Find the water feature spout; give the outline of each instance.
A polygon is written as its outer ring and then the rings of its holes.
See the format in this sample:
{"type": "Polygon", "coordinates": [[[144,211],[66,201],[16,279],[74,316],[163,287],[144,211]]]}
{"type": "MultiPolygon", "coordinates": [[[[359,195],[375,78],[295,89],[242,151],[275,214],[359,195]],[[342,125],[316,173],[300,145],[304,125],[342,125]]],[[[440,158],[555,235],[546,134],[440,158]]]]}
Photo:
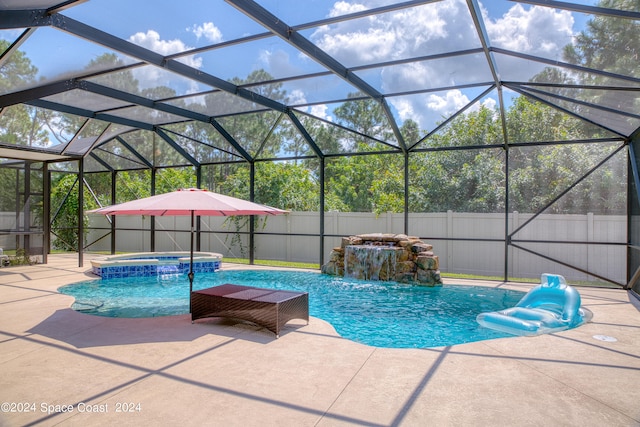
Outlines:
{"type": "Polygon", "coordinates": [[[397,249],[388,246],[368,245],[354,245],[346,247],[344,252],[345,262],[345,269],[344,276],[354,278],[361,278],[367,280],[395,280],[396,273],[397,249]]]}
{"type": "Polygon", "coordinates": [[[405,283],[416,283],[431,286],[438,286],[442,284],[440,276],[438,257],[433,254],[431,245],[425,243],[416,237],[409,237],[405,235],[385,234],[376,233],[353,236],[343,238],[341,247],[332,249],[329,262],[322,266],[322,272],[326,274],[343,276],[357,279],[395,281],[405,283]]]}

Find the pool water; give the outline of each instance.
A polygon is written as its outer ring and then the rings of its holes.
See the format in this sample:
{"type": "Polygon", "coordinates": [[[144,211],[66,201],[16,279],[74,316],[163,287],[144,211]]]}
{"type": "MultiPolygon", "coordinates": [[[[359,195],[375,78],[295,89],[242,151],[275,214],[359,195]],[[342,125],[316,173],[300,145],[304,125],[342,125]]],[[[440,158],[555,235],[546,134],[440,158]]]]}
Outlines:
{"type": "MultiPolygon", "coordinates": [[[[440,287],[426,287],[389,282],[367,281],[330,276],[309,272],[243,270],[196,274],[193,290],[229,283],[274,289],[285,289],[309,293],[310,315],[328,321],[342,337],[371,346],[391,348],[424,348],[450,345],[510,336],[478,325],[475,319],[479,313],[512,307],[524,296],[524,292],[475,286],[447,285],[440,287]]],[[[189,287],[186,275],[166,275],[164,276],[130,279],[108,279],[88,281],[62,287],[59,292],[76,297],[73,309],[91,314],[112,317],[148,317],[187,314],[189,310],[189,287]]]]}

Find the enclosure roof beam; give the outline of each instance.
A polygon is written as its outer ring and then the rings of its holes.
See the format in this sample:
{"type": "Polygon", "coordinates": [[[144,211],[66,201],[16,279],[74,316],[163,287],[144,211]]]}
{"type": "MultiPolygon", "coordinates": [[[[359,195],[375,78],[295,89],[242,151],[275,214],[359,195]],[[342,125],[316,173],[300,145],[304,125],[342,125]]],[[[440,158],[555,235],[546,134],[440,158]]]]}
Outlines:
{"type": "Polygon", "coordinates": [[[233,84],[225,80],[203,72],[187,65],[161,55],[152,51],[60,14],[50,14],[45,10],[29,10],[7,11],[0,15],[0,27],[6,29],[45,26],[51,26],[112,49],[149,64],[164,68],[182,76],[208,85],[277,111],[284,112],[286,108],[283,104],[233,84]]]}
{"type": "Polygon", "coordinates": [[[162,130],[158,128],[154,129],[156,134],[157,134],[175,150],[191,164],[196,167],[200,167],[200,162],[192,156],[182,147],[178,144],[162,130]]]}
{"type": "Polygon", "coordinates": [[[404,146],[404,141],[396,122],[382,94],[343,65],[307,39],[294,29],[283,22],[264,8],[251,0],[226,0],[226,1],[251,18],[280,37],[284,40],[316,61],[369,97],[378,102],[381,106],[393,130],[395,137],[403,148],[404,146]]]}
{"type": "Polygon", "coordinates": [[[33,106],[76,115],[78,116],[92,118],[103,121],[152,131],[154,130],[154,126],[148,123],[117,116],[105,113],[96,113],[92,111],[76,107],[65,105],[50,101],[36,99],[25,103],[33,106]]]}
{"type": "Polygon", "coordinates": [[[208,121],[221,135],[228,142],[234,147],[243,158],[249,162],[253,162],[253,157],[236,141],[234,137],[229,134],[226,130],[219,122],[212,118],[208,121]]]}
{"type": "Polygon", "coordinates": [[[584,5],[573,3],[551,0],[509,0],[518,3],[523,3],[545,7],[549,7],[588,14],[599,15],[625,19],[640,20],[640,12],[615,9],[584,5]]]}
{"type": "MultiPolygon", "coordinates": [[[[72,138],[70,138],[67,142],[62,144],[64,147],[60,150],[61,154],[67,154],[68,150],[72,145],[73,141],[85,130],[91,121],[90,117],[85,119],[83,123],[77,130],[74,134],[72,138]]],[[[95,141],[91,146],[87,151],[91,151],[91,150],[95,144],[95,141]]],[[[104,128],[101,134],[101,136],[104,132],[104,128]]],[[[96,142],[98,139],[96,137],[96,142]]]]}
{"type": "Polygon", "coordinates": [[[601,110],[606,112],[631,118],[636,119],[640,119],[640,114],[636,114],[624,111],[620,109],[613,108],[584,101],[582,101],[577,98],[571,98],[557,94],[551,93],[530,87],[526,87],[526,85],[518,85],[522,90],[530,93],[534,93],[543,96],[547,96],[569,103],[573,103],[579,105],[585,106],[589,108],[601,110]]]}
{"type": "Polygon", "coordinates": [[[496,86],[499,87],[500,83],[500,78],[497,65],[494,57],[490,49],[488,33],[484,24],[484,21],[481,16],[481,10],[477,0],[467,0],[468,7],[473,21],[486,58],[496,86]]]}
{"type": "Polygon", "coordinates": [[[80,88],[90,92],[137,105],[165,112],[171,114],[180,116],[201,122],[208,123],[211,118],[203,114],[168,104],[152,100],[148,98],[126,92],[101,85],[92,82],[84,81],[80,84],[80,88]]]}
{"type": "Polygon", "coordinates": [[[636,84],[640,84],[640,78],[604,71],[560,61],[548,59],[536,56],[504,49],[495,47],[491,47],[491,51],[526,60],[538,62],[549,65],[592,74],[632,82],[636,84]]]}
{"type": "Polygon", "coordinates": [[[244,89],[225,80],[206,73],[202,71],[172,59],[168,59],[161,55],[122,39],[64,16],[63,22],[53,21],[53,25],[62,30],[92,41],[153,65],[166,69],[182,76],[217,88],[255,103],[265,106],[274,110],[284,112],[285,106],[278,102],[251,91],[244,89]]]}
{"type": "Polygon", "coordinates": [[[559,110],[580,120],[582,120],[600,128],[604,129],[623,138],[627,138],[627,136],[617,131],[579,115],[572,111],[554,104],[545,99],[538,96],[517,86],[505,86],[516,92],[553,108],[559,110]]]}
{"type": "MultiPolygon", "coordinates": [[[[21,161],[33,161],[37,162],[60,161],[78,160],[80,156],[69,154],[62,155],[56,151],[44,148],[24,146],[4,143],[0,142],[0,158],[14,159],[21,161]]],[[[3,168],[9,163],[2,163],[3,168]]]]}
{"type": "Polygon", "coordinates": [[[108,170],[108,171],[113,172],[116,170],[110,165],[99,157],[94,151],[91,151],[88,155],[92,158],[108,170]]]}
{"type": "Polygon", "coordinates": [[[234,138],[209,116],[161,102],[151,100],[147,98],[110,88],[90,82],[82,82],[82,89],[95,93],[139,105],[159,110],[168,113],[188,118],[195,121],[206,123],[213,124],[216,129],[225,139],[230,144],[246,159],[252,158],[237,142],[234,138]]]}
{"type": "Polygon", "coordinates": [[[36,28],[28,28],[19,35],[14,41],[4,52],[0,53],[0,67],[2,67],[5,63],[11,56],[15,52],[16,52],[23,43],[35,32],[36,28]]]}
{"type": "Polygon", "coordinates": [[[154,165],[141,154],[123,138],[120,136],[116,136],[116,140],[126,148],[138,159],[146,166],[150,169],[152,169],[154,165]]]}
{"type": "Polygon", "coordinates": [[[412,145],[409,149],[412,150],[431,136],[448,125],[449,123],[462,114],[477,102],[492,91],[496,87],[493,85],[487,89],[480,94],[475,98],[469,102],[462,108],[457,112],[442,122],[424,137],[412,145]]]}
{"type": "Polygon", "coordinates": [[[87,2],[89,0],[67,0],[58,4],[47,9],[47,13],[55,13],[60,12],[73,6],[76,6],[83,3],[87,2]]]}
{"type": "Polygon", "coordinates": [[[310,147],[319,158],[323,158],[324,156],[323,152],[318,146],[315,141],[308,132],[304,126],[299,120],[292,110],[288,110],[287,114],[290,120],[294,125],[310,147]]]}
{"type": "Polygon", "coordinates": [[[0,95],[0,108],[27,102],[68,91],[79,87],[79,82],[74,79],[70,79],[46,84],[36,87],[22,90],[10,93],[4,95],[0,95]]]}
{"type": "Polygon", "coordinates": [[[479,37],[484,52],[498,92],[498,98],[500,106],[501,121],[503,138],[505,149],[508,145],[508,134],[506,126],[505,105],[503,96],[501,79],[498,71],[498,67],[491,49],[489,41],[490,39],[482,17],[481,10],[477,0],[467,0],[468,7],[479,37]]]}
{"type": "Polygon", "coordinates": [[[379,101],[382,95],[363,80],[317,46],[298,33],[267,10],[251,0],[225,0],[229,3],[248,16],[252,18],[257,22],[267,28],[275,34],[333,72],[370,97],[379,101]]]}
{"type": "Polygon", "coordinates": [[[302,24],[291,27],[293,31],[300,31],[306,29],[329,25],[350,20],[362,18],[370,16],[375,16],[393,11],[405,9],[443,1],[444,0],[408,0],[410,1],[401,2],[368,9],[344,14],[302,24]]]}
{"type": "MultiPolygon", "coordinates": [[[[341,129],[350,133],[358,135],[362,137],[389,147],[397,151],[401,148],[386,141],[371,136],[347,127],[343,125],[330,121],[325,118],[321,118],[313,115],[304,111],[296,110],[297,113],[313,118],[313,119],[327,124],[332,126],[332,127],[341,129]]],[[[327,155],[325,152],[325,158],[327,155]]]]}

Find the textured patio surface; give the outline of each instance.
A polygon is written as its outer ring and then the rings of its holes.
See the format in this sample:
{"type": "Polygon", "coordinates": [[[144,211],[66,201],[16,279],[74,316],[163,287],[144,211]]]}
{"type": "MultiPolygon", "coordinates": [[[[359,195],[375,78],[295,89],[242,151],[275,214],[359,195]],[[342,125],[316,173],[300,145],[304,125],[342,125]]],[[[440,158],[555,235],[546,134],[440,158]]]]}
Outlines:
{"type": "MultiPolygon", "coordinates": [[[[309,325],[297,320],[288,324],[278,340],[268,331],[255,326],[214,319],[191,324],[188,315],[148,319],[116,319],[81,314],[70,309],[73,298],[56,292],[59,286],[91,278],[88,254],[82,267],[78,267],[77,255],[52,255],[47,265],[0,268],[0,426],[47,425],[80,426],[120,425],[317,426],[640,426],[640,303],[623,290],[579,288],[585,306],[594,312],[593,322],[571,331],[531,338],[516,337],[431,349],[384,349],[364,346],[339,337],[328,323],[313,317],[309,325]],[[617,341],[601,341],[593,336],[613,337],[617,341]]],[[[527,285],[475,282],[479,284],[527,290],[527,285]]]]}

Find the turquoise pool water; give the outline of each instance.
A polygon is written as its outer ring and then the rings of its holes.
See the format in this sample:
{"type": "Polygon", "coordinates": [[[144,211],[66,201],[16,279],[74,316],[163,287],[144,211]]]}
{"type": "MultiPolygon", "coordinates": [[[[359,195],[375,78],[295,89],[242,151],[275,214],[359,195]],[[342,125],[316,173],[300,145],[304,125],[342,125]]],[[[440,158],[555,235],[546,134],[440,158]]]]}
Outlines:
{"type": "MultiPolygon", "coordinates": [[[[366,281],[329,276],[310,272],[272,271],[248,271],[244,270],[197,274],[194,283],[194,290],[229,283],[268,288],[309,292],[310,314],[330,323],[342,337],[372,346],[391,348],[424,348],[450,345],[509,336],[477,325],[475,318],[480,312],[495,311],[514,306],[524,294],[523,292],[474,286],[448,285],[433,288],[388,282],[366,281]]],[[[91,314],[112,317],[148,317],[187,314],[189,310],[188,280],[185,275],[166,275],[166,276],[129,279],[108,279],[87,281],[60,288],[60,292],[75,297],[74,309],[91,314]]]]}

